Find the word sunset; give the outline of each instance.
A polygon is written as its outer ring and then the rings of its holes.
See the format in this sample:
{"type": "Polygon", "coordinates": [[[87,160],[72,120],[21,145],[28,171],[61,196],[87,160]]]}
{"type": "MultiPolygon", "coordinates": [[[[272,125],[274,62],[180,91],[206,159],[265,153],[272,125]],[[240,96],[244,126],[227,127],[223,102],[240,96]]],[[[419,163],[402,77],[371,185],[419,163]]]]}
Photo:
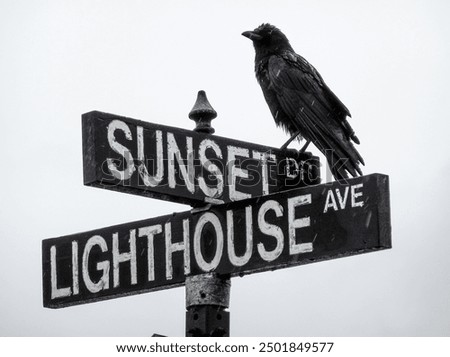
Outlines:
{"type": "Polygon", "coordinates": [[[218,204],[260,196],[288,189],[316,184],[320,183],[319,159],[308,153],[300,153],[295,150],[283,150],[202,133],[140,121],[105,113],[95,111],[82,115],[83,135],[84,181],[86,185],[116,190],[129,193],[194,205],[209,203],[218,204]]]}
{"type": "Polygon", "coordinates": [[[211,272],[234,276],[298,265],[383,249],[390,248],[390,217],[388,201],[388,176],[375,174],[348,180],[347,186],[339,183],[296,189],[262,197],[249,199],[213,206],[208,210],[194,210],[63,237],[44,240],[42,245],[44,306],[55,308],[183,285],[186,276],[211,272]]]}

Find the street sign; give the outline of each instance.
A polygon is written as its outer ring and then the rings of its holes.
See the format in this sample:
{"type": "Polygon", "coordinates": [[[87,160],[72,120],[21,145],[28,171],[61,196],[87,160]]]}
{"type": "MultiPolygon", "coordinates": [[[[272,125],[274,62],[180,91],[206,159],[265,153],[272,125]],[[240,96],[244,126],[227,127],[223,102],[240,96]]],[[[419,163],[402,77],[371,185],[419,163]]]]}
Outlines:
{"type": "Polygon", "coordinates": [[[198,206],[207,203],[218,204],[270,194],[288,189],[320,183],[319,159],[309,153],[300,153],[295,150],[283,150],[193,131],[150,123],[96,111],[82,115],[84,181],[85,185],[98,187],[198,206]]]}
{"type": "Polygon", "coordinates": [[[184,285],[185,276],[213,272],[238,276],[391,248],[391,236],[388,177],[379,173],[347,180],[346,184],[338,182],[290,190],[270,195],[212,206],[204,210],[198,209],[57,238],[42,241],[43,267],[43,298],[45,307],[57,308],[184,285]]]}

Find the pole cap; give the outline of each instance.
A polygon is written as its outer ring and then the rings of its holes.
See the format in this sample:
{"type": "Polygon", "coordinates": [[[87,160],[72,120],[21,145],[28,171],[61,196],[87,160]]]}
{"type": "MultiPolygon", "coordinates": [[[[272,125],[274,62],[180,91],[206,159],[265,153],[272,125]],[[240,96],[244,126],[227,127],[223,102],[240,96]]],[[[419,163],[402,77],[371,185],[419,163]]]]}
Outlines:
{"type": "Polygon", "coordinates": [[[205,91],[201,90],[198,93],[197,99],[192,109],[189,114],[189,118],[196,122],[196,127],[193,131],[200,132],[210,134],[212,134],[216,131],[211,126],[211,121],[217,117],[217,113],[212,107],[207,98],[205,91]]]}

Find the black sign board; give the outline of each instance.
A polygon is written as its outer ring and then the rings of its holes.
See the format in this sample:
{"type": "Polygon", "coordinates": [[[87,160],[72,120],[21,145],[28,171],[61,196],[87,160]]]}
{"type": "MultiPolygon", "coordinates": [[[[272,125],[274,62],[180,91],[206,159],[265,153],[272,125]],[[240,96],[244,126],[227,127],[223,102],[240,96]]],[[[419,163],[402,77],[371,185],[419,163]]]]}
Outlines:
{"type": "Polygon", "coordinates": [[[295,150],[283,150],[178,128],[160,125],[96,111],[82,115],[83,141],[84,181],[85,185],[98,187],[198,206],[206,202],[218,204],[265,195],[289,189],[320,183],[319,159],[309,153],[300,153],[295,150]]]}
{"type": "Polygon", "coordinates": [[[347,185],[337,182],[291,190],[271,195],[213,206],[208,210],[193,210],[62,237],[44,240],[42,244],[43,262],[43,295],[45,307],[56,308],[179,286],[183,284],[186,276],[214,271],[221,274],[242,275],[304,264],[391,248],[391,235],[388,176],[377,174],[347,180],[347,185]]]}

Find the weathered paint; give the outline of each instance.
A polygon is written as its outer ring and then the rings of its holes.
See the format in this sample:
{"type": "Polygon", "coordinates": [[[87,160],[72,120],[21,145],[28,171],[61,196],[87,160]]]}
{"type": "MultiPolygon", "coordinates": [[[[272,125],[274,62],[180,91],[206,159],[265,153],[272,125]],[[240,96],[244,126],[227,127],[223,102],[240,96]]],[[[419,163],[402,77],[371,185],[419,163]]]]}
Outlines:
{"type": "Polygon", "coordinates": [[[234,276],[281,268],[389,248],[391,244],[390,236],[389,194],[387,176],[375,174],[348,180],[348,185],[343,185],[339,182],[292,190],[257,198],[213,206],[206,210],[199,209],[96,230],[59,238],[43,240],[43,267],[44,305],[48,307],[60,307],[178,286],[184,283],[186,276],[212,272],[234,276]]]}
{"type": "Polygon", "coordinates": [[[227,210],[226,213],[227,233],[227,237],[228,257],[231,263],[235,266],[242,266],[246,264],[250,259],[252,254],[253,244],[253,235],[252,214],[252,210],[251,206],[246,206],[245,210],[246,230],[245,251],[240,257],[236,253],[236,247],[234,229],[234,216],[232,210],[227,210]]]}
{"type": "Polygon", "coordinates": [[[334,189],[328,189],[327,191],[325,203],[323,213],[327,213],[329,209],[336,211],[345,209],[347,204],[350,190],[350,203],[352,208],[357,207],[363,207],[365,202],[360,199],[358,199],[363,193],[359,190],[363,187],[363,183],[359,183],[361,184],[347,185],[343,187],[339,187],[334,189]],[[343,188],[344,193],[340,192],[343,188]]]}
{"type": "Polygon", "coordinates": [[[162,133],[159,129],[155,131],[156,150],[156,171],[155,175],[149,175],[148,170],[146,165],[146,161],[144,151],[143,127],[137,125],[137,143],[138,159],[140,162],[138,169],[140,177],[141,177],[145,186],[150,187],[156,187],[160,184],[163,179],[164,175],[163,150],[163,144],[162,133]]]}
{"type": "Polygon", "coordinates": [[[263,260],[267,262],[271,262],[278,258],[283,251],[284,243],[284,237],[283,230],[277,225],[268,223],[265,218],[267,212],[270,210],[274,211],[277,218],[282,217],[284,210],[282,205],[278,202],[274,200],[268,200],[262,204],[260,209],[258,212],[258,226],[261,233],[276,239],[276,246],[271,250],[267,250],[262,242],[257,243],[257,249],[260,256],[263,260]]]}
{"type": "Polygon", "coordinates": [[[91,112],[83,115],[83,146],[84,180],[85,185],[93,186],[198,206],[207,202],[217,204],[265,195],[286,190],[320,183],[319,159],[309,153],[299,153],[294,150],[283,150],[202,133],[145,122],[100,112],[91,112]]]}

